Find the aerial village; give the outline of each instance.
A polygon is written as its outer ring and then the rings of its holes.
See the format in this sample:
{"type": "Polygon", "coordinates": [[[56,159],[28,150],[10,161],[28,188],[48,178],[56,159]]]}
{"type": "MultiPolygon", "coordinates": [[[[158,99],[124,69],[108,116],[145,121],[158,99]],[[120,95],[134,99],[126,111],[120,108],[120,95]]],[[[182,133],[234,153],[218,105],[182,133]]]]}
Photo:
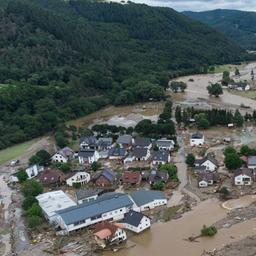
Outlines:
{"type": "MultiPolygon", "coordinates": [[[[62,237],[72,237],[72,242],[66,242],[58,249],[58,253],[74,252],[89,253],[107,250],[115,251],[125,248],[125,243],[131,236],[139,236],[157,222],[164,222],[181,217],[183,213],[189,211],[199,202],[209,198],[217,198],[223,201],[246,195],[250,195],[256,193],[256,150],[247,145],[237,144],[233,135],[241,120],[234,113],[221,124],[220,132],[205,129],[205,116],[195,108],[187,108],[186,113],[179,104],[174,104],[169,100],[165,104],[156,124],[146,119],[142,120],[132,129],[126,129],[105,124],[99,124],[87,129],[85,136],[76,131],[75,136],[78,140],[78,146],[77,151],[68,146],[58,147],[54,153],[50,154],[45,150],[38,151],[31,157],[26,168],[19,168],[18,160],[10,161],[10,167],[15,171],[7,178],[8,185],[13,189],[23,191],[23,208],[29,216],[27,224],[32,230],[30,234],[32,243],[37,244],[46,240],[56,240],[62,237]],[[45,227],[38,229],[32,228],[40,225],[45,227]]],[[[74,138],[74,128],[67,125],[66,132],[73,131],[72,135],[74,138]]],[[[224,111],[218,115],[230,115],[224,111]]]]}

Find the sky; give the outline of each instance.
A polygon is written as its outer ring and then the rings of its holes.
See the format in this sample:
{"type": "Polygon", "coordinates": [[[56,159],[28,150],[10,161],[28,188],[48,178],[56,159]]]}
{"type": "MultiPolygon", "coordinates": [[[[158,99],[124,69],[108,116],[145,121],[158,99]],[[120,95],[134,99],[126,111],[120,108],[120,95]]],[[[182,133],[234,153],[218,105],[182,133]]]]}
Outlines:
{"type": "Polygon", "coordinates": [[[134,2],[139,3],[143,3],[154,6],[161,6],[170,7],[178,11],[185,11],[189,10],[194,11],[200,11],[218,9],[235,9],[239,10],[256,11],[256,0],[131,0],[134,2]]]}

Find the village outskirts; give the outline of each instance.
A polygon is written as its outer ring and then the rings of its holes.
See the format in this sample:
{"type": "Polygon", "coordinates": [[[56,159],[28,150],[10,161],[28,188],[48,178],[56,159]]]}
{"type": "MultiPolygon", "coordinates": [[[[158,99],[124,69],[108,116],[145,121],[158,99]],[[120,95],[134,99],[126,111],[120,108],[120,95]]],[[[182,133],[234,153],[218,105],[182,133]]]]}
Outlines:
{"type": "MultiPolygon", "coordinates": [[[[256,148],[250,141],[243,143],[238,133],[255,132],[253,125],[256,120],[256,113],[244,108],[234,111],[217,107],[205,109],[200,106],[187,106],[176,100],[177,94],[184,94],[188,85],[180,81],[170,81],[166,100],[162,110],[155,121],[145,118],[132,127],[122,123],[118,126],[106,123],[98,123],[87,127],[78,127],[66,123],[56,138],[56,148],[55,152],[49,152],[43,148],[34,152],[25,165],[19,163],[19,159],[13,159],[7,165],[11,172],[4,178],[10,189],[19,193],[23,212],[20,221],[24,222],[26,238],[29,242],[25,245],[25,250],[36,249],[42,251],[47,251],[56,255],[59,253],[73,255],[97,255],[107,250],[115,251],[129,248],[127,242],[131,237],[142,235],[158,222],[165,222],[180,218],[198,204],[206,199],[215,198],[223,202],[246,195],[256,194],[256,148]]],[[[211,97],[221,97],[224,90],[249,90],[253,88],[251,82],[239,81],[239,69],[235,74],[236,82],[225,72],[220,82],[208,85],[207,89],[211,97]]],[[[13,243],[12,248],[13,255],[22,255],[22,251],[13,243]]],[[[205,228],[203,223],[197,229],[203,233],[205,228]]],[[[252,70],[250,79],[254,81],[254,74],[252,70]]]]}

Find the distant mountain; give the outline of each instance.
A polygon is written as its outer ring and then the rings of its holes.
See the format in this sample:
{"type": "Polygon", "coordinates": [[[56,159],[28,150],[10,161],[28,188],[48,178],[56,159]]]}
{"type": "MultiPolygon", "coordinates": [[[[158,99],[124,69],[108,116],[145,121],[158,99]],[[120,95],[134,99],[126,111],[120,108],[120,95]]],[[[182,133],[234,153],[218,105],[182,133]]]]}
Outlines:
{"type": "Polygon", "coordinates": [[[256,50],[256,12],[248,12],[244,11],[219,9],[217,10],[201,12],[192,12],[188,11],[182,13],[189,17],[202,22],[209,25],[222,33],[245,49],[250,50],[256,50]]]}

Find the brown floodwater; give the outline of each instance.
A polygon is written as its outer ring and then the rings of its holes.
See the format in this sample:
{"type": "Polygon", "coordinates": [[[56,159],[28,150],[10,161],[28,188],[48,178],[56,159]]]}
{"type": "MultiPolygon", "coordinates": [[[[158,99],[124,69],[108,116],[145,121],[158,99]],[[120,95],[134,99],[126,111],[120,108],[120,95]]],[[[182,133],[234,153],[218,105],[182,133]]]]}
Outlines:
{"type": "MultiPolygon", "coordinates": [[[[142,234],[131,237],[126,244],[128,248],[115,253],[113,252],[104,252],[103,256],[156,256],[154,255],[163,256],[167,255],[178,256],[200,256],[204,250],[212,250],[221,248],[225,245],[232,242],[237,241],[246,237],[249,235],[256,234],[256,219],[253,219],[234,225],[229,228],[224,228],[219,230],[216,236],[209,238],[201,238],[197,240],[199,242],[190,242],[186,240],[189,237],[198,235],[203,224],[210,225],[226,217],[228,211],[226,209],[222,208],[220,202],[216,199],[210,199],[201,203],[188,213],[184,214],[182,218],[165,223],[157,223],[152,225],[151,229],[142,234]]],[[[243,200],[243,199],[239,199],[240,204],[243,200]]],[[[247,203],[248,198],[244,199],[247,203]]]]}

